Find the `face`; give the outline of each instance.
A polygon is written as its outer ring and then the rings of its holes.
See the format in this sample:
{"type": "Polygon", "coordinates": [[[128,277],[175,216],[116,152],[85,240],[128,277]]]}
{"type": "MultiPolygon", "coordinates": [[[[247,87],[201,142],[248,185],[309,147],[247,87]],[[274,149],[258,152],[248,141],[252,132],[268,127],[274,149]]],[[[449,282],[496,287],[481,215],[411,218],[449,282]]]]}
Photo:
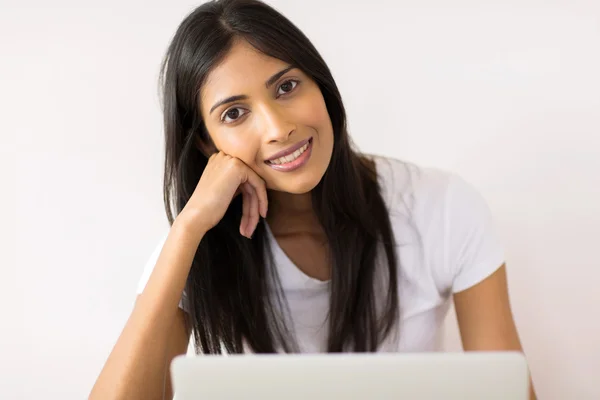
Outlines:
{"type": "Polygon", "coordinates": [[[329,164],[333,148],[333,129],[322,94],[317,84],[301,71],[282,61],[260,53],[245,41],[237,41],[223,61],[210,72],[200,92],[200,110],[211,139],[217,149],[242,161],[262,177],[268,189],[297,194],[309,192],[319,183],[329,164]]]}

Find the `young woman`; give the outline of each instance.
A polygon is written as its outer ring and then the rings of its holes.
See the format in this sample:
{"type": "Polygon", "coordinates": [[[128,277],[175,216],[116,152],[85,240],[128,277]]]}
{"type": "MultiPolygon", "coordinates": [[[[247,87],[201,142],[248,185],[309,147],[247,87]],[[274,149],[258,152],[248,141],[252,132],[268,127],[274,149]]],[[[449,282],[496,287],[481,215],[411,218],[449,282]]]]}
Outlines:
{"type": "Polygon", "coordinates": [[[165,205],[171,228],[147,263],[135,308],[95,384],[90,398],[115,399],[153,399],[172,395],[167,369],[174,356],[185,353],[191,332],[199,353],[434,351],[439,348],[439,332],[451,300],[455,303],[463,345],[466,350],[521,350],[510,308],[502,248],[492,229],[490,213],[481,196],[459,177],[439,170],[422,168],[394,159],[361,154],[353,148],[347,131],[345,109],[331,72],[313,45],[291,22],[270,7],[256,0],[224,0],[201,5],[180,24],[165,57],[162,73],[166,150],[164,184],[165,205]]]}

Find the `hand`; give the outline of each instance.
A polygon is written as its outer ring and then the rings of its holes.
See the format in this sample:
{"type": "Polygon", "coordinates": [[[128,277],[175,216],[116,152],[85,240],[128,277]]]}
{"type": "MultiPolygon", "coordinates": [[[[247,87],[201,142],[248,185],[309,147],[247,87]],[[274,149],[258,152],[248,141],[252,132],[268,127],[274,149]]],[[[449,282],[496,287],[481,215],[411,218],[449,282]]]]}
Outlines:
{"type": "Polygon", "coordinates": [[[202,230],[207,231],[216,226],[223,217],[233,198],[240,192],[243,196],[243,213],[240,226],[240,234],[249,238],[251,237],[259,221],[259,215],[266,219],[268,204],[265,182],[249,167],[239,159],[220,152],[212,155],[191,197],[178,217],[190,218],[191,226],[201,227],[202,230]]]}

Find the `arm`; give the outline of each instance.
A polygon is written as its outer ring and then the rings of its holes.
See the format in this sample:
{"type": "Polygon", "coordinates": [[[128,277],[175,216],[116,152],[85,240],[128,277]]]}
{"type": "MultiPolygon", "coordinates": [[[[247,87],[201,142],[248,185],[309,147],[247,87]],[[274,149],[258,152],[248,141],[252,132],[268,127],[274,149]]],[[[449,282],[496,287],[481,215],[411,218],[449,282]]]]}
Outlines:
{"type": "MultiPolygon", "coordinates": [[[[454,301],[462,343],[465,351],[499,351],[503,350],[522,351],[522,348],[513,317],[509,300],[506,275],[506,268],[503,264],[497,271],[481,282],[465,290],[454,294],[454,301]]],[[[530,399],[535,400],[535,395],[532,383],[530,381],[530,399]]]]}
{"type": "Polygon", "coordinates": [[[165,375],[174,356],[185,353],[190,333],[186,327],[184,315],[178,306],[198,247],[205,234],[221,220],[235,195],[242,192],[244,205],[240,233],[250,238],[259,221],[259,216],[266,217],[268,201],[265,183],[251,168],[235,157],[219,152],[211,156],[192,195],[172,225],[159,256],[143,291],[138,297],[133,311],[100,374],[90,394],[90,399],[110,399],[147,400],[163,398],[163,381],[167,383],[165,389],[170,392],[170,380],[165,375]]]}
{"type": "Polygon", "coordinates": [[[163,399],[163,382],[166,398],[172,397],[168,367],[175,356],[186,352],[190,332],[186,326],[184,312],[178,306],[197,247],[203,235],[190,234],[185,224],[175,221],[163,247],[154,269],[143,292],[139,295],[132,312],[120,336],[108,358],[90,394],[89,399],[163,399]]]}

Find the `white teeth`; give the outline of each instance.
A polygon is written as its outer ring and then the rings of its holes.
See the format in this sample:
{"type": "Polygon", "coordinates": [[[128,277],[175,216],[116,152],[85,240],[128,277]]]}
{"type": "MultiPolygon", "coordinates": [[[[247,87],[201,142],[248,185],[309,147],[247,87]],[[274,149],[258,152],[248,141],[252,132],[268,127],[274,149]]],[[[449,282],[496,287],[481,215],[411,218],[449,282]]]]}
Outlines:
{"type": "Polygon", "coordinates": [[[286,156],[281,157],[277,159],[271,160],[270,163],[273,164],[278,165],[291,162],[298,158],[308,147],[308,143],[302,147],[291,154],[286,156]]]}

